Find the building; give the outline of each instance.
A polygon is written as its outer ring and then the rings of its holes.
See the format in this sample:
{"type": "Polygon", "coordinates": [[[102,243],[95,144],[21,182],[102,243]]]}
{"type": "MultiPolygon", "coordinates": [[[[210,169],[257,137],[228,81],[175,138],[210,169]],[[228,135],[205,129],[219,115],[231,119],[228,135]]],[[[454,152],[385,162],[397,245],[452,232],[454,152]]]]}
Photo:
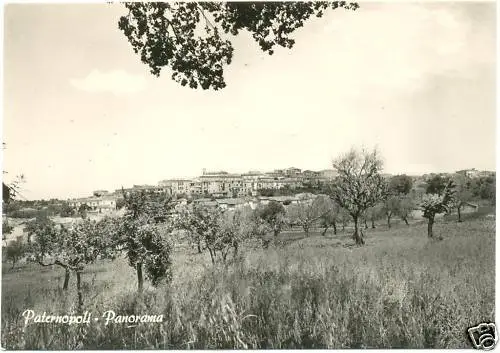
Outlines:
{"type": "Polygon", "coordinates": [[[289,177],[296,177],[300,176],[301,172],[301,169],[293,167],[291,167],[284,170],[284,174],[289,177]]]}
{"type": "Polygon", "coordinates": [[[168,180],[164,180],[159,182],[158,184],[158,188],[163,190],[163,191],[172,195],[185,194],[189,194],[190,188],[192,181],[189,179],[170,179],[168,180]]]}
{"type": "Polygon", "coordinates": [[[237,197],[244,196],[246,192],[245,183],[241,174],[230,174],[224,171],[216,172],[208,172],[204,171],[203,175],[198,178],[198,179],[201,184],[201,190],[204,195],[211,195],[215,197],[237,197]]]}
{"type": "Polygon", "coordinates": [[[94,211],[98,213],[108,213],[116,210],[116,196],[108,195],[103,196],[94,196],[85,198],[81,198],[68,200],[69,206],[75,209],[79,209],[83,204],[87,205],[90,211],[94,211]]]}
{"type": "Polygon", "coordinates": [[[487,171],[481,171],[477,170],[474,168],[470,169],[461,170],[456,172],[457,174],[461,174],[469,178],[476,178],[492,176],[496,173],[495,172],[487,171]]]}

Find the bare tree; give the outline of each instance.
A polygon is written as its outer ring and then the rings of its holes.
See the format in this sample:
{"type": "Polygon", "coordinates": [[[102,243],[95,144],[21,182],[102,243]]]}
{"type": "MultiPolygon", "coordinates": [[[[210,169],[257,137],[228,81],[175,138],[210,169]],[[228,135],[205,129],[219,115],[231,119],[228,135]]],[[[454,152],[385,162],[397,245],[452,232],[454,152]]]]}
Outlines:
{"type": "Polygon", "coordinates": [[[338,176],[333,185],[332,191],[334,200],[342,207],[346,209],[352,217],[354,224],[354,230],[353,237],[358,246],[364,244],[364,240],[362,235],[359,230],[359,221],[362,214],[370,207],[372,207],[380,201],[384,195],[384,181],[380,173],[382,169],[382,162],[376,150],[369,152],[363,150],[360,152],[352,148],[348,153],[342,156],[333,162],[333,168],[337,170],[338,176]]]}

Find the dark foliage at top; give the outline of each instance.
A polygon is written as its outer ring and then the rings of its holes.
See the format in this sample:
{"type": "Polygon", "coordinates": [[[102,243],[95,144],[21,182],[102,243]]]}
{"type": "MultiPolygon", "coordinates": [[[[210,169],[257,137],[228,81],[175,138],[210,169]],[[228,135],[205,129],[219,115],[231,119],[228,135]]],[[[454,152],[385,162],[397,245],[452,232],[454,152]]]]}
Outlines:
{"type": "Polygon", "coordinates": [[[119,19],[119,28],[126,36],[136,54],[140,55],[141,61],[149,66],[152,74],[159,76],[163,67],[169,67],[172,71],[172,79],[184,86],[188,85],[192,88],[212,89],[217,90],[225,87],[224,75],[224,67],[232,62],[234,47],[224,34],[238,35],[241,30],[249,31],[262,50],[272,56],[276,45],[287,48],[292,48],[295,42],[289,35],[302,25],[312,16],[321,17],[326,10],[341,8],[355,10],[360,6],[356,3],[349,3],[342,1],[333,2],[179,2],[174,3],[158,2],[130,2],[124,4],[129,13],[119,19]]]}

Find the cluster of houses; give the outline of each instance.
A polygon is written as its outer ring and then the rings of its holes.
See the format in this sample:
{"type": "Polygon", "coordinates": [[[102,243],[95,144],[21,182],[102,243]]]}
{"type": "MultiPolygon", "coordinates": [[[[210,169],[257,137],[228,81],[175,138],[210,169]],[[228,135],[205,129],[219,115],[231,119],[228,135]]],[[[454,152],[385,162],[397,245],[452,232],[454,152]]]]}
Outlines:
{"type": "MultiPolygon", "coordinates": [[[[212,172],[203,171],[201,176],[191,179],[176,179],[162,180],[156,185],[135,185],[131,188],[118,189],[111,193],[105,190],[95,191],[91,197],[67,200],[70,206],[77,209],[86,204],[87,211],[98,213],[109,213],[117,209],[117,202],[122,196],[122,191],[131,192],[143,190],[148,192],[163,193],[176,196],[181,200],[193,199],[197,202],[212,205],[216,204],[223,208],[236,208],[248,205],[253,208],[259,203],[265,203],[273,200],[283,203],[292,203],[297,202],[297,197],[283,196],[267,197],[259,196],[262,190],[277,190],[286,188],[293,190],[308,185],[317,185],[334,179],[336,175],[335,170],[327,170],[317,171],[303,170],[292,168],[276,170],[265,173],[254,171],[241,174],[231,174],[224,171],[212,172]]],[[[433,174],[413,177],[414,181],[413,192],[419,194],[425,193],[426,179],[433,174]]],[[[473,168],[456,172],[472,178],[490,174],[493,172],[479,171],[473,168]]],[[[392,175],[384,174],[387,178],[392,175]]]]}
{"type": "MultiPolygon", "coordinates": [[[[241,174],[231,174],[225,171],[209,172],[204,170],[201,176],[191,179],[176,179],[162,180],[156,185],[135,185],[131,188],[117,189],[113,193],[103,190],[95,191],[91,197],[67,200],[70,206],[77,209],[85,204],[89,212],[108,213],[116,209],[116,202],[121,196],[123,192],[145,191],[193,198],[198,202],[202,202],[207,204],[216,203],[223,208],[232,208],[247,204],[252,207],[257,201],[264,203],[272,198],[258,197],[261,190],[277,190],[286,188],[293,190],[308,185],[314,185],[331,180],[336,176],[335,170],[312,171],[293,168],[276,170],[272,172],[265,173],[254,171],[241,174]]],[[[294,202],[293,197],[286,197],[287,202],[294,202]]],[[[281,197],[275,197],[278,201],[281,197]]]]}
{"type": "MultiPolygon", "coordinates": [[[[278,202],[286,206],[296,204],[303,202],[311,201],[316,195],[303,193],[292,196],[275,196],[271,197],[257,196],[251,196],[235,198],[222,198],[218,199],[212,198],[201,198],[193,199],[192,202],[206,206],[217,206],[223,209],[239,209],[247,206],[254,210],[259,204],[265,205],[272,201],[278,202]]],[[[86,211],[92,213],[110,213],[116,210],[116,198],[118,197],[109,194],[96,196],[95,193],[92,197],[70,200],[68,202],[70,206],[76,209],[80,208],[82,204],[87,206],[86,211]]],[[[180,204],[187,204],[188,200],[186,198],[182,198],[177,201],[180,204]]]]}
{"type": "Polygon", "coordinates": [[[193,200],[194,203],[209,206],[217,206],[223,209],[239,209],[245,207],[249,207],[254,210],[259,204],[266,205],[270,202],[273,201],[280,203],[286,206],[306,202],[313,200],[317,195],[305,193],[301,193],[293,196],[276,196],[266,197],[262,196],[252,197],[232,198],[218,199],[212,199],[202,198],[193,200]]]}
{"type": "Polygon", "coordinates": [[[233,174],[223,171],[208,172],[204,169],[202,175],[198,177],[190,179],[170,179],[160,181],[157,186],[134,186],[135,189],[140,188],[161,193],[168,193],[174,195],[201,196],[208,196],[218,198],[230,198],[252,196],[257,196],[260,190],[275,190],[287,188],[294,189],[301,187],[306,184],[315,184],[335,178],[335,173],[333,170],[313,171],[307,170],[303,171],[300,169],[292,167],[287,169],[276,170],[272,172],[264,173],[256,171],[252,171],[241,174],[233,174]]]}

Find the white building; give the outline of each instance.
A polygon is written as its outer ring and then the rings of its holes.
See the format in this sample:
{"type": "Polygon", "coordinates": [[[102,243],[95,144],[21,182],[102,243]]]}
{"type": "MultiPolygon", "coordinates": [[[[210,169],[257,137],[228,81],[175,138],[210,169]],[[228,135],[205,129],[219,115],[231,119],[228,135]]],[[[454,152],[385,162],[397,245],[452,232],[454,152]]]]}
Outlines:
{"type": "Polygon", "coordinates": [[[95,196],[91,197],[83,198],[68,200],[69,206],[75,209],[81,208],[79,207],[84,204],[88,206],[91,211],[95,211],[99,213],[108,213],[116,210],[116,198],[113,196],[95,196]]]}

